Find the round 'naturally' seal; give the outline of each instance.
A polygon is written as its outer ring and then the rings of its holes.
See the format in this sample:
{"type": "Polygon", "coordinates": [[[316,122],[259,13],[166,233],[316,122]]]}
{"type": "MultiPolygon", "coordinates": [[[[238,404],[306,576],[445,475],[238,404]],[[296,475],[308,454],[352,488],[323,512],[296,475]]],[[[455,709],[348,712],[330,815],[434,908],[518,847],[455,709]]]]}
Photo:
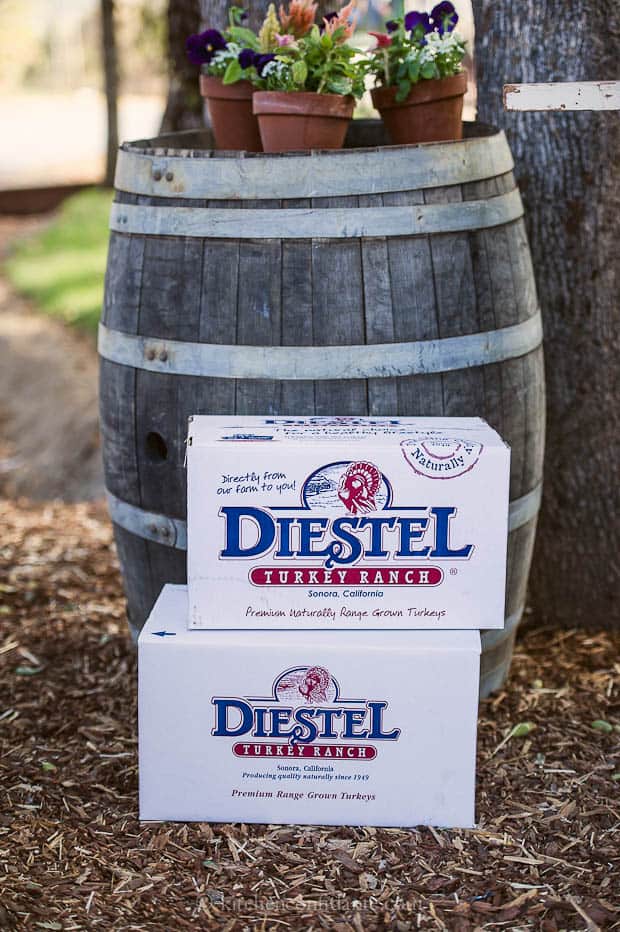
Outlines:
{"type": "Polygon", "coordinates": [[[431,431],[421,431],[413,438],[402,441],[401,448],[406,461],[415,472],[427,478],[440,479],[456,478],[471,470],[477,463],[483,448],[483,444],[462,438],[450,437],[431,431]]]}

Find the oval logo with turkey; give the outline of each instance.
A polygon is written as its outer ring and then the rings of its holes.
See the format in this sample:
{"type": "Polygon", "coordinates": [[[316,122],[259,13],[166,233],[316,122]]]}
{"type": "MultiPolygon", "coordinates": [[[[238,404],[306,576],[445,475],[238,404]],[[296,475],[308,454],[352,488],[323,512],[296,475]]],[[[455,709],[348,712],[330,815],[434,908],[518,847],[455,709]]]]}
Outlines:
{"type": "Polygon", "coordinates": [[[459,477],[473,469],[478,462],[483,448],[483,444],[463,438],[450,438],[431,431],[420,431],[415,437],[401,442],[401,448],[406,461],[415,472],[427,478],[438,479],[447,479],[459,477]]]}
{"type": "Polygon", "coordinates": [[[392,493],[389,482],[375,464],[365,460],[343,461],[327,464],[316,470],[305,481],[302,492],[302,502],[304,507],[314,510],[322,510],[326,508],[340,510],[344,507],[347,513],[355,516],[385,509],[391,505],[392,493]]]}
{"type": "Polygon", "coordinates": [[[325,667],[317,666],[304,666],[290,669],[279,676],[274,684],[274,695],[279,700],[299,704],[312,705],[335,701],[338,696],[338,688],[336,682],[325,667]]]}

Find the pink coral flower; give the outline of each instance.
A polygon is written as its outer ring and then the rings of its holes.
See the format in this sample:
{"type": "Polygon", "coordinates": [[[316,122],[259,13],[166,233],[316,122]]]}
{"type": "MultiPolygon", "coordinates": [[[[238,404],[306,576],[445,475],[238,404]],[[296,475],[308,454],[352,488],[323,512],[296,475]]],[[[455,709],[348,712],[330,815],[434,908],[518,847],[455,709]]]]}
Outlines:
{"type": "Polygon", "coordinates": [[[369,34],[377,39],[377,49],[386,48],[391,46],[393,40],[388,34],[380,33],[369,31],[369,34]]]}
{"type": "Polygon", "coordinates": [[[289,34],[281,35],[277,33],[275,35],[275,39],[279,47],[296,47],[296,41],[295,36],[289,34]]]}
{"type": "Polygon", "coordinates": [[[338,29],[344,27],[344,33],[342,39],[344,41],[352,36],[355,26],[356,4],[356,0],[350,0],[350,2],[339,11],[336,16],[323,19],[325,33],[332,35],[338,29]]]}
{"type": "Polygon", "coordinates": [[[305,36],[311,29],[315,21],[315,17],[318,4],[312,0],[291,0],[286,10],[282,4],[279,8],[279,20],[283,33],[289,33],[298,38],[305,36]]]}

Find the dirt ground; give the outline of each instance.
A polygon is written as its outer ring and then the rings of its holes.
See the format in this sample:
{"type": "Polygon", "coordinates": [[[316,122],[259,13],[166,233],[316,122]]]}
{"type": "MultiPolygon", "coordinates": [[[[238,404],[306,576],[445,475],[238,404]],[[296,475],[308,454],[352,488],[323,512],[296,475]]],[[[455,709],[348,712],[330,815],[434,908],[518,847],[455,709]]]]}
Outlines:
{"type": "MultiPolygon", "coordinates": [[[[97,359],[93,342],[74,333],[59,322],[33,312],[28,303],[16,295],[4,278],[0,276],[0,492],[11,497],[26,495],[35,499],[61,498],[71,502],[103,496],[103,481],[98,438],[97,359]]],[[[47,222],[45,218],[20,218],[0,217],[0,264],[12,240],[47,222]]]]}
{"type": "Polygon", "coordinates": [[[0,928],[74,930],[331,929],[341,932],[423,929],[591,930],[620,928],[619,738],[620,720],[618,634],[531,629],[520,640],[507,688],[481,705],[479,725],[477,828],[471,831],[407,830],[188,824],[140,824],[137,820],[136,658],[126,633],[121,588],[106,514],[101,504],[17,504],[0,500],[2,539],[0,554],[0,787],[0,928]],[[515,724],[533,723],[528,734],[499,746],[515,724]]]}

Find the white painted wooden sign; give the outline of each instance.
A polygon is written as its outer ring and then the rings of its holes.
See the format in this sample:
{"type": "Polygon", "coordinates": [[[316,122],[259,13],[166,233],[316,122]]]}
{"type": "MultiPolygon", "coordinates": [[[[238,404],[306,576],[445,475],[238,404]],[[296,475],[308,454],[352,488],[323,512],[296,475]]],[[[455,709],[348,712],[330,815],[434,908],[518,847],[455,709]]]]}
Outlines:
{"type": "Polygon", "coordinates": [[[504,108],[509,111],[537,111],[616,110],[620,109],[620,81],[605,81],[601,82],[506,84],[503,90],[504,108]]]}

